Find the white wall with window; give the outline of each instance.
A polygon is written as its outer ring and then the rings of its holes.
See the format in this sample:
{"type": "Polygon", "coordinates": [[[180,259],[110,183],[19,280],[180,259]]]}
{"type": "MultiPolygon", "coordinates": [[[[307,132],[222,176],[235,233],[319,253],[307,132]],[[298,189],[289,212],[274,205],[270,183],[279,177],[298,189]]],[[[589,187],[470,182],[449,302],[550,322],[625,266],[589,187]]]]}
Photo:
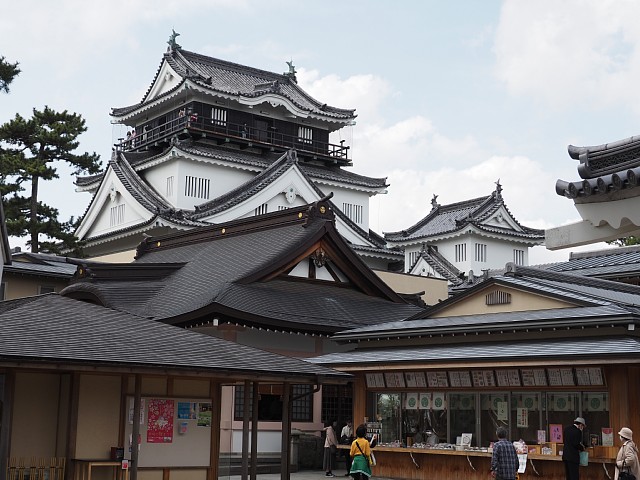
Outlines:
{"type": "Polygon", "coordinates": [[[481,275],[483,270],[490,269],[503,269],[507,263],[516,261],[516,249],[518,252],[517,257],[521,265],[528,265],[528,252],[529,248],[525,245],[508,240],[504,240],[476,235],[467,235],[434,242],[438,247],[439,252],[457,268],[466,274],[471,270],[477,275],[481,275]]]}
{"type": "Polygon", "coordinates": [[[175,208],[187,210],[193,210],[195,206],[224,194],[253,178],[255,173],[235,169],[211,163],[197,162],[181,157],[175,158],[147,170],[142,170],[138,172],[155,190],[164,196],[171,188],[173,195],[164,197],[175,208]],[[208,197],[201,195],[206,192],[207,182],[208,180],[208,197]],[[195,195],[186,195],[191,192],[195,195]],[[168,180],[173,176],[173,181],[168,180]],[[197,179],[203,179],[200,183],[197,179]]]}

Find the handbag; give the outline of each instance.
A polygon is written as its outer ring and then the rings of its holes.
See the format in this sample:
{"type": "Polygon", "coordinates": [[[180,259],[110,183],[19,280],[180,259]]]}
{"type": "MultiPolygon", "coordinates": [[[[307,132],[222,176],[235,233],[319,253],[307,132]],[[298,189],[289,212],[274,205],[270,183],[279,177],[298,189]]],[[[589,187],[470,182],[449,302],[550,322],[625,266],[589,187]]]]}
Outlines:
{"type": "Polygon", "coordinates": [[[588,451],[583,451],[579,452],[579,462],[580,466],[588,466],[588,451]]]}
{"type": "Polygon", "coordinates": [[[636,480],[636,479],[635,475],[628,471],[624,471],[626,463],[626,460],[623,460],[622,468],[621,468],[619,473],[618,476],[618,480],[636,480]]]}

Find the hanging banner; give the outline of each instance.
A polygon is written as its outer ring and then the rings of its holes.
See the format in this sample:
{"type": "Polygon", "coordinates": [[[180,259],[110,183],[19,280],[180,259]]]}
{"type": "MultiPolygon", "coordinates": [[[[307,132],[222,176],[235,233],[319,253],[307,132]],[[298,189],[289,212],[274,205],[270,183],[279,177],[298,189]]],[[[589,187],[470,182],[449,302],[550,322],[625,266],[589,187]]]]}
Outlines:
{"type": "Polygon", "coordinates": [[[517,428],[528,428],[529,425],[528,420],[528,410],[529,409],[520,407],[516,409],[516,422],[517,428]]]}
{"type": "Polygon", "coordinates": [[[419,409],[428,409],[432,408],[432,402],[431,393],[420,393],[419,396],[419,409]]]}
{"type": "Polygon", "coordinates": [[[405,405],[405,409],[410,410],[414,410],[418,408],[418,394],[416,393],[407,393],[406,396],[405,405]]]}
{"type": "Polygon", "coordinates": [[[494,404],[496,413],[497,419],[504,422],[508,421],[508,403],[509,402],[500,400],[494,404]]]}
{"type": "Polygon", "coordinates": [[[432,406],[433,404],[433,410],[444,410],[446,407],[445,394],[440,392],[438,393],[433,393],[432,406]]]}

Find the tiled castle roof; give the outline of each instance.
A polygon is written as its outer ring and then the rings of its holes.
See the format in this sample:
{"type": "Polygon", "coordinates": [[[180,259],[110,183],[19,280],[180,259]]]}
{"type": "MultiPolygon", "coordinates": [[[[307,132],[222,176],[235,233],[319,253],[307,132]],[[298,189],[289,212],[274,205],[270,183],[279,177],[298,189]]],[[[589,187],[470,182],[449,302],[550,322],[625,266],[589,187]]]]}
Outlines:
{"type": "MultiPolygon", "coordinates": [[[[169,51],[164,55],[163,62],[167,62],[183,79],[195,83],[199,86],[212,92],[217,93],[248,98],[254,98],[269,94],[282,96],[304,111],[319,117],[330,118],[337,120],[349,121],[355,118],[355,109],[341,109],[327,105],[315,99],[299,87],[295,81],[295,76],[288,74],[279,74],[222,60],[177,48],[169,51]]],[[[126,107],[112,109],[112,115],[117,117],[133,112],[145,103],[151,90],[151,86],[140,103],[126,107]]],[[[169,95],[180,87],[180,82],[173,90],[162,95],[169,95]]],[[[161,69],[159,68],[151,85],[155,82],[161,69]]]]}

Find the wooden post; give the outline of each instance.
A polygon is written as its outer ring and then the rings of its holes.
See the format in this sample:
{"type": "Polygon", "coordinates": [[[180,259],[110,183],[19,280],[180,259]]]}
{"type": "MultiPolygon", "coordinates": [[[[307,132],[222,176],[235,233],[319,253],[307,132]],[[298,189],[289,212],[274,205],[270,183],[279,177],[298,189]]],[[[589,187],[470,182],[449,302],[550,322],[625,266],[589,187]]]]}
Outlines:
{"type": "Polygon", "coordinates": [[[251,480],[256,480],[257,476],[257,460],[258,428],[258,416],[259,386],[259,382],[253,382],[253,388],[251,416],[251,455],[250,476],[251,480]]]}
{"type": "Polygon", "coordinates": [[[5,374],[0,376],[0,405],[2,405],[0,412],[1,415],[0,422],[1,427],[0,432],[0,475],[4,475],[7,471],[8,466],[7,462],[9,454],[9,444],[11,436],[11,430],[12,426],[11,421],[13,406],[15,379],[15,375],[14,371],[10,370],[5,374]]]}
{"type": "Polygon", "coordinates": [[[292,408],[291,401],[291,384],[285,381],[283,385],[282,412],[282,430],[281,453],[281,479],[286,480],[290,479],[290,459],[291,417],[292,408]]]}
{"type": "MultiPolygon", "coordinates": [[[[138,466],[139,460],[138,439],[140,435],[140,427],[141,397],[142,380],[140,374],[136,374],[135,377],[134,400],[134,409],[133,416],[132,437],[131,463],[130,480],[137,480],[138,466]]],[[[125,450],[126,448],[126,442],[125,444],[125,450]]]]}
{"type": "Polygon", "coordinates": [[[243,401],[243,423],[242,446],[241,480],[248,480],[249,439],[249,429],[250,411],[249,407],[250,401],[250,391],[251,383],[249,380],[245,380],[244,384],[243,401]]]}
{"type": "Polygon", "coordinates": [[[222,392],[220,382],[215,381],[211,381],[210,386],[210,396],[212,404],[211,415],[210,463],[207,480],[217,480],[219,471],[220,439],[221,413],[222,406],[221,402],[222,392]]]}
{"type": "Polygon", "coordinates": [[[76,456],[76,448],[78,421],[79,399],[79,393],[81,376],[79,372],[74,372],[71,377],[70,388],[70,396],[68,420],[68,433],[66,449],[66,456],[69,461],[67,465],[71,466],[65,472],[65,479],[68,480],[75,477],[75,472],[77,468],[75,461],[72,465],[71,460],[76,456]]]}

